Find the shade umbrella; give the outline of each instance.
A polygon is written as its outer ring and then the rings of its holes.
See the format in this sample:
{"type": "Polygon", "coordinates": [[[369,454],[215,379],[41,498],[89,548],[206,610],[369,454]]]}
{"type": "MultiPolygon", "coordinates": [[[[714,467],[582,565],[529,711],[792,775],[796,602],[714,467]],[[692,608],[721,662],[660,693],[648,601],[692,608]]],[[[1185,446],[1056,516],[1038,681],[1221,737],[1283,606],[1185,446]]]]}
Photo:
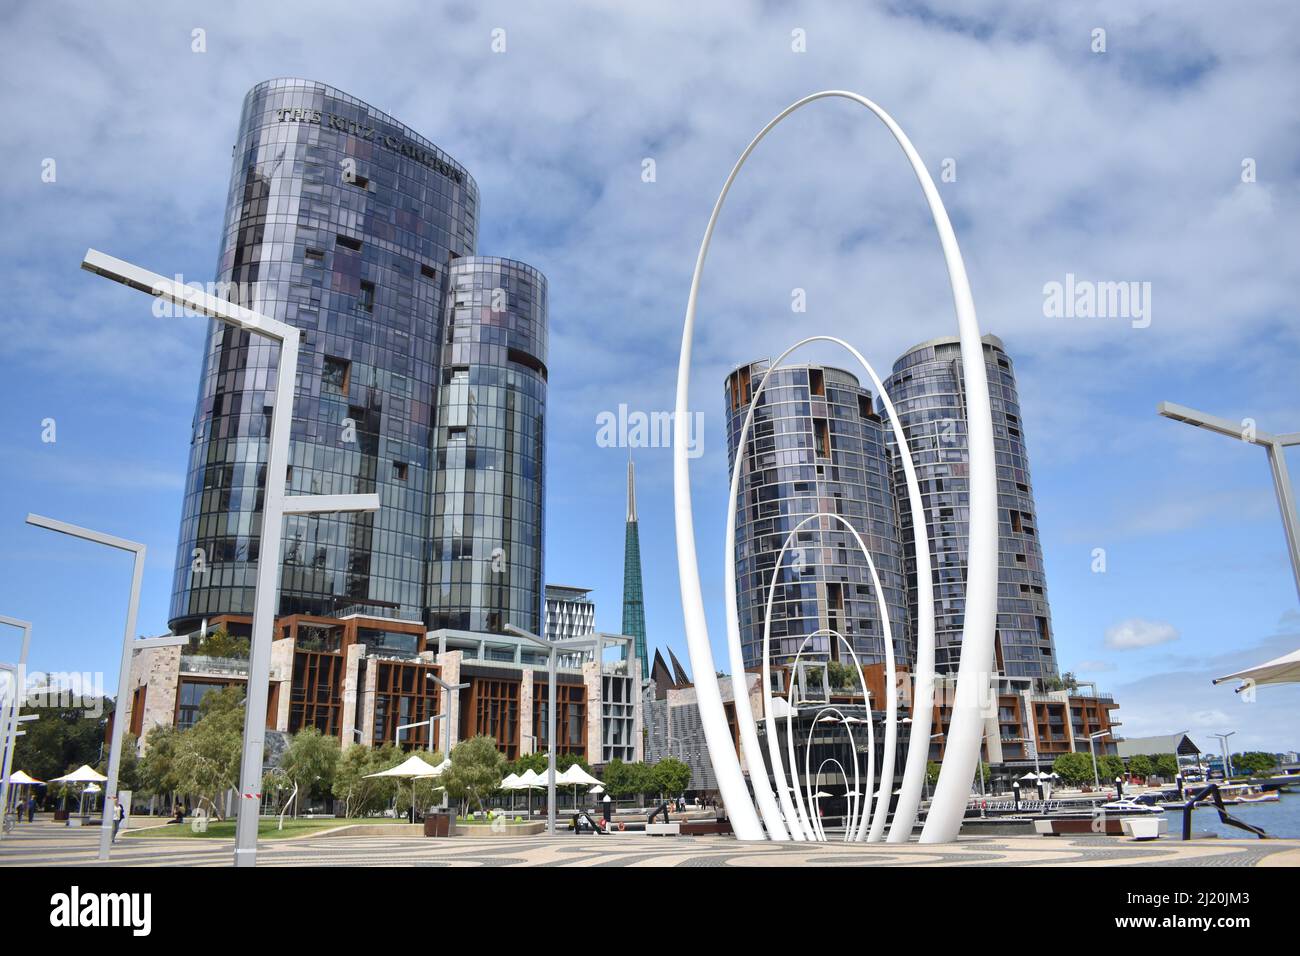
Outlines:
{"type": "Polygon", "coordinates": [[[1238,692],[1252,684],[1271,684],[1300,682],[1300,649],[1259,665],[1236,672],[1213,680],[1214,685],[1230,680],[1241,680],[1246,683],[1238,688],[1238,692]]]}
{"type": "Polygon", "coordinates": [[[62,783],[66,784],[79,783],[83,785],[82,791],[79,797],[79,802],[83,801],[86,785],[107,782],[107,777],[84,764],[82,766],[71,772],[60,777],[51,779],[50,783],[62,783]]]}
{"type": "Polygon", "coordinates": [[[386,770],[364,775],[369,778],[398,777],[410,779],[412,788],[411,820],[414,824],[415,790],[415,784],[418,779],[426,779],[439,776],[450,766],[450,761],[446,760],[436,766],[430,764],[417,754],[414,754],[404,762],[386,770]]]}
{"type": "Polygon", "coordinates": [[[586,785],[600,786],[600,781],[582,768],[580,764],[574,763],[566,770],[557,776],[556,783],[574,786],[574,803],[576,809],[577,803],[577,786],[586,785]]]}
{"type": "MultiPolygon", "coordinates": [[[[29,788],[28,793],[30,797],[30,787],[37,785],[43,786],[45,782],[37,780],[21,770],[16,770],[10,776],[8,782],[13,786],[25,786],[29,788]]],[[[19,815],[21,818],[21,809],[22,803],[15,800],[15,804],[19,807],[19,815]]]]}
{"type": "Polygon", "coordinates": [[[517,773],[512,772],[506,777],[502,781],[500,785],[500,789],[510,791],[512,795],[511,813],[513,814],[515,809],[514,798],[514,791],[518,789],[517,784],[519,777],[517,773]]]}
{"type": "Polygon", "coordinates": [[[528,818],[531,822],[531,791],[535,789],[540,789],[546,786],[545,778],[538,774],[530,768],[520,775],[516,783],[514,789],[524,789],[528,791],[528,818]]]}

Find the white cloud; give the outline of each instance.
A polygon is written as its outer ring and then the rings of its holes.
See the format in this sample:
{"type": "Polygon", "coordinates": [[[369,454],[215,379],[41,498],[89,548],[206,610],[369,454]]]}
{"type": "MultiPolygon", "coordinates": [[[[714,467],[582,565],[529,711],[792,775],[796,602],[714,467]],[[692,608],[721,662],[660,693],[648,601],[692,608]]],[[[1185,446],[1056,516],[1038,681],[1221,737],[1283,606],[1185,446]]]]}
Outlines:
{"type": "Polygon", "coordinates": [[[1179,632],[1174,626],[1166,622],[1148,620],[1140,618],[1132,618],[1123,621],[1107,629],[1105,637],[1106,646],[1116,650],[1130,650],[1154,646],[1170,642],[1178,638],[1179,632]]]}

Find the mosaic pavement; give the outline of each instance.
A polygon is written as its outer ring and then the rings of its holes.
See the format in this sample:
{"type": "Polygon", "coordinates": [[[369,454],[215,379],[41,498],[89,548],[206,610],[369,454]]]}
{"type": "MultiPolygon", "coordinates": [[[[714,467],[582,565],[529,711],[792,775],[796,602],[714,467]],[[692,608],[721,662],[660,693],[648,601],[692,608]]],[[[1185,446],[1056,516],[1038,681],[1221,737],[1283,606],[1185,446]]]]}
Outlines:
{"type": "MultiPolygon", "coordinates": [[[[1069,837],[1007,836],[969,837],[945,846],[898,845],[745,843],[726,837],[648,837],[640,834],[567,836],[514,836],[438,839],[320,835],[260,843],[258,863],[267,866],[627,866],[631,867],[820,866],[1300,866],[1300,840],[1204,840],[1187,843],[1169,839],[1139,844],[1123,839],[1089,835],[1069,837]]],[[[0,841],[0,866],[101,865],[96,859],[98,831],[40,823],[23,826],[0,841]]],[[[112,865],[151,866],[230,866],[234,841],[136,837],[121,839],[113,851],[112,865]]]]}

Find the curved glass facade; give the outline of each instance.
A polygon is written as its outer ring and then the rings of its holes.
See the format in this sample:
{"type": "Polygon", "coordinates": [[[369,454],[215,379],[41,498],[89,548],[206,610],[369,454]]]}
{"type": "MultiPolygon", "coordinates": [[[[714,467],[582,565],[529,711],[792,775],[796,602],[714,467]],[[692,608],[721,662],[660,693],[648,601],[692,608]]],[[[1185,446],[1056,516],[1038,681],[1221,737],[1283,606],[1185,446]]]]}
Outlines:
{"type": "Polygon", "coordinates": [[[543,624],[543,490],[547,331],[547,282],[540,272],[524,263],[499,258],[475,257],[456,260],[450,267],[436,429],[436,466],[427,600],[429,626],[499,632],[507,622],[539,634],[543,624]]]}
{"type": "MultiPolygon", "coordinates": [[[[898,666],[911,666],[913,655],[904,589],[903,562],[882,421],[874,410],[871,394],[850,373],[829,366],[786,366],[776,371],[761,395],[744,456],[737,508],[736,570],[739,623],[746,667],[761,664],[764,613],[776,557],[791,530],[804,518],[822,511],[842,515],[861,534],[878,569],[889,613],[898,666]]],[[[800,531],[783,560],[773,607],[771,657],[774,664],[792,661],[805,637],[823,628],[835,629],[851,641],[862,665],[884,662],[883,627],[867,564],[852,535],[836,521],[824,518],[800,531]]],[[[734,467],[741,430],[749,405],[770,364],[766,360],[739,367],[726,379],[729,467],[734,467]]],[[[841,643],[824,636],[810,641],[803,658],[819,655],[850,663],[841,643]]]]}
{"type": "MultiPolygon", "coordinates": [[[[903,423],[916,468],[927,517],[935,581],[936,667],[940,673],[957,671],[963,622],[969,513],[966,414],[958,338],[945,338],[922,343],[902,355],[884,385],[903,423]]],[[[983,339],[994,426],[999,512],[999,595],[997,621],[997,666],[1005,675],[1045,679],[1058,675],[1044,571],[1014,372],[1000,340],[988,334],[983,339]]],[[[912,543],[912,517],[905,493],[899,497],[901,532],[910,580],[915,580],[915,551],[912,543]]],[[[895,458],[895,486],[904,487],[901,467],[895,458]]],[[[914,588],[909,593],[912,615],[916,613],[914,588]]]]}
{"type": "MultiPolygon", "coordinates": [[[[215,291],[302,330],[288,478],[289,494],[378,492],[382,508],[372,515],[285,516],[279,613],[333,613],[350,606],[411,619],[426,617],[437,467],[443,455],[436,426],[451,270],[475,254],[479,195],[471,175],[438,147],[384,113],[326,84],[279,78],[257,85],[246,96],[236,140],[215,291]]],[[[272,344],[212,321],[199,388],[175,570],[170,620],[173,630],[191,629],[203,616],[252,613],[268,427],[278,351],[272,344]]]]}

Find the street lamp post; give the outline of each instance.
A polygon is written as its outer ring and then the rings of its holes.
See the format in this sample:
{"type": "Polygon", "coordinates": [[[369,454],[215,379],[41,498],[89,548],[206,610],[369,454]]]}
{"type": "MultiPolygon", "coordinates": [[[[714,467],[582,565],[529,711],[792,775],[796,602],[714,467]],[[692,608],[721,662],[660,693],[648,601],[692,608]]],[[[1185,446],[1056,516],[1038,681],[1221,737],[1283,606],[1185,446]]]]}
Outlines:
{"type": "MultiPolygon", "coordinates": [[[[470,687],[470,683],[462,683],[452,684],[431,673],[426,672],[426,678],[435,682],[445,693],[446,705],[442,714],[431,717],[431,721],[437,717],[444,717],[443,728],[445,745],[444,750],[444,759],[449,759],[452,747],[450,715],[458,703],[459,691],[470,687]]],[[[430,749],[432,749],[432,722],[430,732],[430,749]]]]}
{"type": "Polygon", "coordinates": [[[133,557],[133,574],[119,668],[117,691],[114,707],[107,780],[105,785],[98,859],[109,860],[112,840],[113,822],[113,797],[117,796],[122,748],[125,730],[131,659],[135,651],[184,644],[189,640],[186,636],[165,636],[138,640],[134,639],[146,551],[146,545],[43,516],[29,514],[26,520],[28,524],[131,553],[133,557]]]}
{"type": "Polygon", "coordinates": [[[0,624],[18,628],[22,633],[19,661],[16,669],[12,671],[12,678],[9,682],[9,699],[0,720],[0,742],[4,746],[3,761],[0,765],[0,815],[7,813],[13,757],[18,737],[21,733],[18,729],[20,706],[25,689],[26,669],[32,626],[30,622],[6,616],[0,615],[0,624]]]}
{"type": "Polygon", "coordinates": [[[1221,741],[1221,750],[1224,762],[1224,779],[1225,783],[1229,783],[1232,775],[1232,768],[1230,754],[1228,748],[1227,741],[1230,736],[1235,735],[1236,731],[1232,731],[1224,734],[1212,734],[1221,741]]]}
{"type": "Polygon", "coordinates": [[[1099,776],[1097,759],[1095,753],[1095,741],[1109,734],[1109,730],[1103,730],[1088,735],[1090,750],[1094,772],[1094,782],[1097,789],[1100,790],[1099,776]]]}
{"type": "Polygon", "coordinates": [[[272,638],[280,583],[283,516],[328,513],[374,512],[380,507],[377,494],[348,494],[289,496],[285,494],[300,334],[295,327],[90,248],[82,261],[83,269],[248,332],[268,338],[280,346],[268,441],[251,638],[234,862],[236,866],[254,866],[256,859],[272,638]]]}
{"type": "MultiPolygon", "coordinates": [[[[558,655],[562,650],[596,647],[595,658],[599,673],[603,665],[601,660],[604,641],[617,641],[623,636],[615,636],[598,633],[590,637],[567,638],[562,640],[548,641],[515,625],[507,624],[504,629],[511,634],[529,641],[548,651],[548,691],[547,712],[548,718],[547,735],[549,752],[547,784],[548,800],[548,834],[556,835],[556,698],[557,692],[556,677],[558,655]]],[[[633,654],[628,654],[628,669],[636,693],[635,676],[632,672],[635,661],[633,654]]]]}
{"type": "Polygon", "coordinates": [[[1296,500],[1286,463],[1285,448],[1300,445],[1300,432],[1275,435],[1251,427],[1247,428],[1245,423],[1236,423],[1170,402],[1161,402],[1157,409],[1161,416],[1205,429],[1252,444],[1263,445],[1266,449],[1278,502],[1282,517],[1295,586],[1300,595],[1300,521],[1297,517],[1296,500]]]}

